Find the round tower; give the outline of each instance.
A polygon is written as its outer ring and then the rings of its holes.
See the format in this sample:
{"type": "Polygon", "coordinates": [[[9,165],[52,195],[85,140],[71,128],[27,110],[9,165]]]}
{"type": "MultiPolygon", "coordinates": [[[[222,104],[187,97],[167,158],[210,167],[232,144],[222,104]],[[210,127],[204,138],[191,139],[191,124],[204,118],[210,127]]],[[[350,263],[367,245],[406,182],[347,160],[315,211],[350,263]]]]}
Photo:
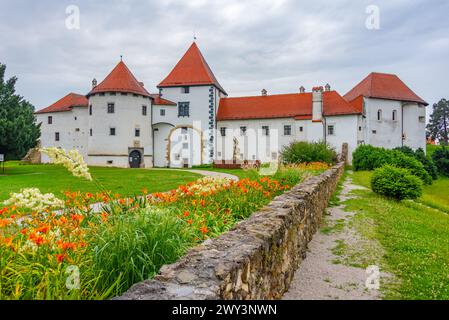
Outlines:
{"type": "Polygon", "coordinates": [[[88,110],[89,137],[88,142],[88,164],[93,165],[139,168],[152,166],[152,158],[153,152],[151,122],[151,112],[152,98],[143,86],[134,76],[122,60],[120,61],[107,77],[98,85],[95,79],[92,84],[92,89],[87,96],[89,101],[88,110]]]}

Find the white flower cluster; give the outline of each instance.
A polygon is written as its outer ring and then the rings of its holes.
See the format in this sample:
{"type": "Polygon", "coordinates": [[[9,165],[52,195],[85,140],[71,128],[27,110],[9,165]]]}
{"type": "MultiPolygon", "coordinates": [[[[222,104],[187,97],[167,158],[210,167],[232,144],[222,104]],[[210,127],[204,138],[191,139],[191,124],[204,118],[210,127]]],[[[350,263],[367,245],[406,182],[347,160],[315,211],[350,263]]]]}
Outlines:
{"type": "Polygon", "coordinates": [[[86,163],[85,162],[82,155],[75,149],[71,150],[67,152],[63,149],[54,147],[49,147],[45,148],[41,148],[40,151],[46,154],[50,157],[54,164],[61,164],[75,176],[84,178],[90,181],[92,180],[92,178],[86,163]]]}
{"type": "Polygon", "coordinates": [[[52,193],[42,194],[39,189],[35,188],[25,188],[20,191],[20,193],[11,193],[9,199],[4,202],[6,206],[13,205],[22,208],[28,208],[34,211],[40,212],[48,208],[59,208],[64,207],[64,201],[56,198],[52,193]]]}
{"type": "Polygon", "coordinates": [[[185,191],[196,194],[205,193],[213,193],[220,190],[224,189],[230,186],[232,182],[230,179],[224,178],[205,177],[196,181],[192,184],[185,186],[187,187],[178,188],[178,193],[181,194],[185,193],[185,191]]]}

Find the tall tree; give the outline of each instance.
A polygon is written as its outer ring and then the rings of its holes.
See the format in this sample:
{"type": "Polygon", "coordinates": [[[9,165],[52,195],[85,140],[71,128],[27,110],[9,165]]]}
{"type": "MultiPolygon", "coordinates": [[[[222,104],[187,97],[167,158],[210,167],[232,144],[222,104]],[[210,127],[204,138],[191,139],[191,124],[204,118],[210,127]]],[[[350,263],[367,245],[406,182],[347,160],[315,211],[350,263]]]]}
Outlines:
{"type": "Polygon", "coordinates": [[[441,99],[439,102],[433,105],[433,111],[430,117],[430,121],[427,127],[427,136],[435,140],[439,140],[441,144],[448,146],[449,140],[449,101],[445,99],[441,99]]]}
{"type": "Polygon", "coordinates": [[[5,80],[6,65],[0,63],[0,154],[5,154],[6,159],[21,159],[27,152],[30,148],[35,147],[40,136],[40,125],[36,125],[36,118],[34,114],[34,106],[32,105],[22,97],[15,93],[15,85],[17,81],[16,77],[5,80]]]}

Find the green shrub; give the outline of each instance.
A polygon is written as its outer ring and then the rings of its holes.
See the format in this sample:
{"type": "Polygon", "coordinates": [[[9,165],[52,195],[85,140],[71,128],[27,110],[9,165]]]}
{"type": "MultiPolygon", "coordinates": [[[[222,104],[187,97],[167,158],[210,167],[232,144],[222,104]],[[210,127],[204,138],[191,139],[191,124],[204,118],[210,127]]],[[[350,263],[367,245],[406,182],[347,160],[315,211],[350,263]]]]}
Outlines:
{"type": "Polygon", "coordinates": [[[420,162],[421,162],[424,167],[424,168],[432,178],[432,179],[436,180],[438,176],[438,171],[435,165],[435,164],[430,156],[427,156],[422,148],[420,148],[415,151],[409,147],[408,146],[405,146],[397,148],[394,149],[402,152],[408,156],[414,157],[414,158],[420,162]]]}
{"type": "Polygon", "coordinates": [[[423,165],[417,160],[413,157],[407,155],[400,151],[394,150],[390,150],[387,157],[387,164],[400,168],[409,169],[410,173],[418,177],[426,184],[432,184],[432,178],[425,169],[423,165]]]}
{"type": "MultiPolygon", "coordinates": [[[[400,151],[374,147],[370,145],[361,145],[353,152],[353,167],[355,171],[364,170],[373,170],[387,164],[401,168],[409,169],[411,173],[417,176],[426,184],[432,184],[432,178],[421,162],[416,159],[415,156],[409,156],[410,151],[406,149],[400,151]]],[[[413,150],[409,149],[414,153],[413,150]]]]}
{"type": "Polygon", "coordinates": [[[443,147],[440,148],[435,150],[433,154],[432,153],[432,158],[437,168],[439,173],[446,176],[449,176],[449,148],[443,147]]]}
{"type": "Polygon", "coordinates": [[[299,163],[320,162],[324,162],[330,164],[336,162],[337,158],[336,151],[327,144],[323,142],[314,142],[296,141],[283,148],[281,152],[281,158],[284,164],[288,164],[299,163]]]}
{"type": "Polygon", "coordinates": [[[388,150],[383,148],[379,148],[369,145],[360,145],[353,153],[353,162],[352,162],[354,170],[358,171],[361,170],[373,170],[380,167],[386,163],[388,150]]]}
{"type": "Polygon", "coordinates": [[[415,158],[422,163],[425,169],[435,181],[438,177],[438,169],[430,155],[426,155],[423,149],[421,148],[420,148],[415,151],[415,158]]]}
{"type": "Polygon", "coordinates": [[[422,195],[422,184],[421,180],[406,169],[398,168],[388,165],[384,165],[384,166],[375,170],[371,180],[371,187],[374,192],[381,195],[399,200],[406,199],[416,199],[422,195]]]}

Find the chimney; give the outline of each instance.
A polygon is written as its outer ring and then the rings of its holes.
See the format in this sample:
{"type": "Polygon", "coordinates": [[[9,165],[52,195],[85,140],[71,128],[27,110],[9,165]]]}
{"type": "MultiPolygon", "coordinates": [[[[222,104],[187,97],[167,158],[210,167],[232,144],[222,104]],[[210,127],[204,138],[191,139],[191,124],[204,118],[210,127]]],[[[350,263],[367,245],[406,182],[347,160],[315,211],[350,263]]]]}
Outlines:
{"type": "Polygon", "coordinates": [[[263,96],[267,96],[267,90],[266,89],[262,89],[261,94],[263,96]]]}
{"type": "Polygon", "coordinates": [[[312,116],[312,121],[320,121],[322,118],[322,108],[323,100],[322,96],[323,92],[323,87],[321,86],[316,86],[318,87],[313,87],[312,92],[313,105],[312,116]]]}
{"type": "Polygon", "coordinates": [[[326,92],[331,91],[331,86],[327,83],[325,86],[325,91],[328,91],[326,92]]]}
{"type": "Polygon", "coordinates": [[[92,89],[94,89],[97,85],[97,80],[94,78],[92,81],[92,89]]]}
{"type": "Polygon", "coordinates": [[[303,86],[302,85],[299,89],[300,93],[305,93],[305,87],[303,86]]]}

